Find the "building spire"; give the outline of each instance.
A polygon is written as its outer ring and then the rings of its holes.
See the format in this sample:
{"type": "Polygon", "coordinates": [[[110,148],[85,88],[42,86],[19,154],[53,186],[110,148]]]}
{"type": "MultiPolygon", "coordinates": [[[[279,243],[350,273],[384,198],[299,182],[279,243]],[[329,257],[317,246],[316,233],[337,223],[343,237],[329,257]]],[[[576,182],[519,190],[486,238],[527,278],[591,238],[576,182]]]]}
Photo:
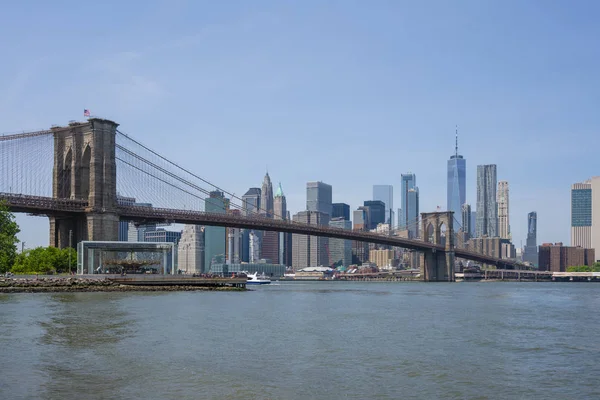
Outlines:
{"type": "Polygon", "coordinates": [[[458,157],[458,129],[456,124],[455,137],[455,155],[457,159],[458,157]]]}

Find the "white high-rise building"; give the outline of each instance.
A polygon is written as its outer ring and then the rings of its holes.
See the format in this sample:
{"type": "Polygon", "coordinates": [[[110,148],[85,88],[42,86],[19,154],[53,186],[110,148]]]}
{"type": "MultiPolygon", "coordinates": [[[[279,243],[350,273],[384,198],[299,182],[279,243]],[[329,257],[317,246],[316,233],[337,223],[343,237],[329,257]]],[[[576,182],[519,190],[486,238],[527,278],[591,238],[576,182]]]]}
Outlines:
{"type": "Polygon", "coordinates": [[[238,264],[242,261],[240,259],[242,243],[241,228],[228,228],[228,255],[226,260],[228,264],[238,264]]]}
{"type": "Polygon", "coordinates": [[[261,245],[260,237],[255,231],[251,231],[249,238],[249,263],[258,263],[260,259],[260,255],[261,245]]]}
{"type": "Polygon", "coordinates": [[[509,220],[509,185],[507,181],[499,181],[498,184],[497,196],[498,212],[498,236],[503,239],[511,239],[511,236],[509,220]]]}
{"type": "Polygon", "coordinates": [[[178,269],[183,271],[189,274],[206,272],[204,266],[204,229],[202,226],[194,225],[185,225],[178,246],[178,269]]]}

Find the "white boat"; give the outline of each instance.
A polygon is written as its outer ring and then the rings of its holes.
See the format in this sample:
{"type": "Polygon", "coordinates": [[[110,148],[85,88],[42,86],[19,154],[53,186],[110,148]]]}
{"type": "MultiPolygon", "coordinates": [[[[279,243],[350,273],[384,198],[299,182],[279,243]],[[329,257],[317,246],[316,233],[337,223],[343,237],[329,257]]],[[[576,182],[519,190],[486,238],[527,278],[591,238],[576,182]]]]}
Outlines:
{"type": "Polygon", "coordinates": [[[259,276],[257,272],[253,273],[255,274],[247,274],[247,284],[255,284],[259,285],[266,284],[270,284],[271,280],[263,274],[259,276]]]}

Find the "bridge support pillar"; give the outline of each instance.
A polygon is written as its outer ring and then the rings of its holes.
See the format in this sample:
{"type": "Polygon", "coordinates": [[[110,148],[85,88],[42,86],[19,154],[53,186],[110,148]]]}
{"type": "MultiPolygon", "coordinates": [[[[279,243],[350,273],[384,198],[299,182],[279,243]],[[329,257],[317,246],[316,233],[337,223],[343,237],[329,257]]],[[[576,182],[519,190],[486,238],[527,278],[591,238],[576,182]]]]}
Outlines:
{"type": "Polygon", "coordinates": [[[70,240],[73,248],[76,248],[77,243],[83,240],[87,240],[87,223],[85,215],[79,215],[77,216],[73,216],[57,217],[53,216],[49,217],[50,227],[50,241],[49,245],[60,248],[64,248],[69,247],[70,240]]]}
{"type": "Polygon", "coordinates": [[[117,241],[118,239],[119,216],[115,213],[105,213],[101,214],[87,214],[87,238],[84,240],[99,241],[117,241]]]}
{"type": "Polygon", "coordinates": [[[69,217],[50,217],[50,246],[61,248],[69,247],[69,243],[74,249],[80,241],[118,241],[118,236],[119,216],[116,214],[85,214],[69,217]]]}
{"type": "Polygon", "coordinates": [[[421,213],[423,228],[423,238],[425,242],[433,243],[439,245],[444,245],[444,250],[438,249],[424,251],[421,273],[424,281],[450,282],[455,281],[455,261],[454,242],[453,219],[453,212],[448,211],[446,212],[421,213]],[[445,231],[441,228],[445,227],[445,231]]]}
{"type": "Polygon", "coordinates": [[[424,252],[422,268],[422,276],[424,281],[431,282],[451,282],[455,280],[454,269],[455,260],[454,251],[445,251],[433,250],[424,252]]]}
{"type": "Polygon", "coordinates": [[[87,201],[87,207],[84,214],[60,218],[54,216],[50,217],[50,245],[62,248],[69,246],[69,235],[72,231],[71,243],[74,248],[81,240],[117,241],[119,220],[117,205],[116,182],[116,131],[118,124],[109,120],[90,118],[86,123],[73,122],[66,127],[53,127],[54,144],[53,197],[59,199],[73,199],[87,201]]]}

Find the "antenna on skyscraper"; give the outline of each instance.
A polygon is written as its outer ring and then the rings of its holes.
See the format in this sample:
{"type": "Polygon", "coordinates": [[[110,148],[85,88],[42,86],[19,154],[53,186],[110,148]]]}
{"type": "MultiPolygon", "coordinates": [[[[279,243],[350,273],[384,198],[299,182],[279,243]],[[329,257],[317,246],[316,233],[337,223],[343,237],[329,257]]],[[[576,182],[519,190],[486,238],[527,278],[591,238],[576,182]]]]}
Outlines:
{"type": "Polygon", "coordinates": [[[455,154],[457,158],[458,156],[458,129],[456,124],[455,137],[455,154]]]}

